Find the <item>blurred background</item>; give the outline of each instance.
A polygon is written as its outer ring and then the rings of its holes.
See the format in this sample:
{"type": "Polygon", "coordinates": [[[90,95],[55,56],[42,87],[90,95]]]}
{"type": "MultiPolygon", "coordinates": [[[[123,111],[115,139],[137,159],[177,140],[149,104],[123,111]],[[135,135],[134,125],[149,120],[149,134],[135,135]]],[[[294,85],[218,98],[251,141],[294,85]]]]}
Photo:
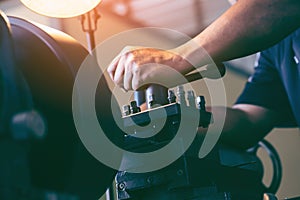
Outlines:
{"type": "MultiPolygon", "coordinates": [[[[97,44],[118,33],[136,28],[145,27],[160,27],[167,28],[178,31],[192,37],[196,35],[208,25],[217,17],[225,11],[232,5],[226,0],[135,0],[102,0],[97,9],[102,17],[98,22],[98,28],[95,35],[97,44]]],[[[300,137],[299,130],[295,128],[275,129],[266,137],[271,142],[279,153],[283,166],[283,178],[277,195],[280,199],[300,195],[300,158],[299,154],[300,150],[300,137]]],[[[0,0],[0,9],[10,16],[16,16],[46,25],[62,31],[72,36],[83,45],[87,47],[85,35],[81,28],[80,20],[76,17],[65,19],[57,19],[45,17],[32,12],[28,9],[18,0],[0,0]]],[[[246,81],[249,76],[253,71],[253,67],[255,63],[256,55],[252,55],[245,58],[239,59],[226,63],[227,67],[227,72],[223,79],[225,83],[227,103],[230,107],[241,92],[246,81]]],[[[261,153],[262,159],[265,163],[267,169],[264,180],[267,185],[272,175],[272,170],[268,158],[263,151],[261,153]]],[[[194,84],[197,89],[196,93],[206,94],[202,81],[197,80],[194,84]]]]}

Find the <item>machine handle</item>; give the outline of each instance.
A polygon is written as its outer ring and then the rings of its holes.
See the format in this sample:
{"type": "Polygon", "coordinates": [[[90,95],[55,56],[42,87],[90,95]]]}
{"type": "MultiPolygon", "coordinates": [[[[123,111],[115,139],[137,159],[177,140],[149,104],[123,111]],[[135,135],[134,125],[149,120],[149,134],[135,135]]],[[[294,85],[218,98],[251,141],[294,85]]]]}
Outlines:
{"type": "Polygon", "coordinates": [[[273,177],[271,183],[269,187],[266,187],[266,193],[271,193],[275,194],[277,191],[280,185],[282,177],[282,167],[279,155],[278,154],[274,147],[267,141],[265,140],[261,140],[255,147],[248,150],[248,152],[256,154],[259,148],[261,148],[265,150],[268,154],[272,162],[273,166],[273,177]]]}
{"type": "MultiPolygon", "coordinates": [[[[210,69],[209,65],[207,68],[207,69],[200,72],[188,73],[190,74],[185,75],[185,78],[189,81],[187,82],[192,82],[196,80],[198,80],[204,78],[217,79],[223,77],[225,75],[226,69],[223,63],[221,63],[216,65],[218,66],[217,70],[218,71],[210,69]]],[[[215,70],[215,67],[214,68],[215,70]]]]}

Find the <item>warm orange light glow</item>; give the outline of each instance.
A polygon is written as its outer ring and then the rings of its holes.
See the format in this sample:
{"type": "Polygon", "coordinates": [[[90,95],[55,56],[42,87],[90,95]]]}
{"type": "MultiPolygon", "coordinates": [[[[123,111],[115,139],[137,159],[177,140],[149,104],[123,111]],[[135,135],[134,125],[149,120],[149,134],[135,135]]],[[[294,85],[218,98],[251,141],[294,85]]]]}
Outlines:
{"type": "Polygon", "coordinates": [[[78,16],[83,14],[91,10],[97,6],[99,4],[101,0],[21,0],[22,3],[29,8],[34,11],[40,14],[51,17],[64,18],[78,16]]]}

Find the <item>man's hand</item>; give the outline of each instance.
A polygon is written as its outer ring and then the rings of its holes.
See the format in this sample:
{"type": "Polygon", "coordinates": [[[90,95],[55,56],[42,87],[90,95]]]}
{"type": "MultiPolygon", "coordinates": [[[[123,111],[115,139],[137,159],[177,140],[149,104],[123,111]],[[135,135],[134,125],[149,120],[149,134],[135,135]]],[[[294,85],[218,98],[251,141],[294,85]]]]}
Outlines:
{"type": "Polygon", "coordinates": [[[176,81],[180,81],[183,77],[181,69],[185,67],[190,65],[187,61],[173,51],[170,51],[152,48],[130,47],[125,47],[122,51],[112,62],[108,68],[108,72],[111,78],[115,84],[127,91],[130,90],[137,90],[144,86],[148,84],[159,84],[164,85],[168,87],[176,85],[176,81]]]}

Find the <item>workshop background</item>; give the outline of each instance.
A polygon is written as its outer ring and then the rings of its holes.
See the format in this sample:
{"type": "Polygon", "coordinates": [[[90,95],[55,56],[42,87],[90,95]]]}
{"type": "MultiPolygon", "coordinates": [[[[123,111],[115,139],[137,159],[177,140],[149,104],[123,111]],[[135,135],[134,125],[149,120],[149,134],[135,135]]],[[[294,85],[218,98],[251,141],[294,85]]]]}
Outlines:
{"type": "MultiPolygon", "coordinates": [[[[98,29],[96,33],[96,42],[98,44],[110,37],[123,31],[141,27],[160,27],[172,29],[186,34],[193,37],[207,26],[217,17],[230,7],[228,0],[136,0],[103,0],[98,7],[101,17],[98,23],[98,29]]],[[[280,188],[277,193],[278,198],[281,199],[300,195],[300,158],[299,154],[300,150],[300,137],[299,130],[295,128],[275,129],[265,138],[272,143],[280,155],[283,167],[283,177],[280,188]]],[[[80,22],[77,17],[63,20],[47,18],[36,14],[26,8],[17,0],[0,0],[0,9],[4,11],[7,15],[12,15],[38,22],[63,31],[69,34],[85,46],[87,46],[85,36],[81,29],[80,22]]],[[[228,63],[227,73],[223,79],[226,89],[228,107],[231,106],[242,90],[247,78],[252,71],[256,56],[253,55],[246,58],[239,59],[228,63]]],[[[269,159],[265,153],[261,152],[262,159],[265,163],[267,168],[264,180],[267,185],[272,175],[271,165],[269,159]]],[[[205,93],[202,82],[197,80],[194,84],[198,87],[196,93],[205,93]]]]}

